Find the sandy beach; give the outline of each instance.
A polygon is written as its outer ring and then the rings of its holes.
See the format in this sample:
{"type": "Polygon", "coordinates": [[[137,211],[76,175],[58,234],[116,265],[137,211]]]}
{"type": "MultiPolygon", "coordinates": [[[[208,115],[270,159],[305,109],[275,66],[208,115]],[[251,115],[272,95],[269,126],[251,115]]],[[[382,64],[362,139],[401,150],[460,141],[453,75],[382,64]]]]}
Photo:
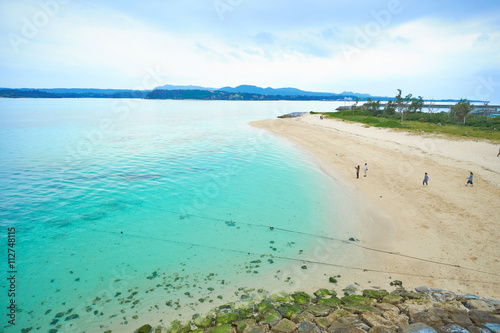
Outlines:
{"type": "Polygon", "coordinates": [[[393,280],[401,280],[408,289],[423,286],[445,289],[464,294],[468,293],[483,297],[500,299],[500,182],[498,146],[489,142],[452,139],[423,133],[415,134],[371,127],[332,119],[320,120],[319,115],[308,115],[298,118],[264,120],[251,123],[256,127],[266,130],[289,140],[312,155],[324,171],[345,187],[347,193],[351,193],[358,204],[360,241],[359,245],[391,253],[362,249],[364,259],[356,264],[366,268],[365,272],[353,272],[350,276],[343,275],[344,283],[358,282],[362,287],[386,286],[393,280]],[[464,186],[470,171],[474,172],[474,187],[464,186]],[[428,187],[421,185],[426,171],[430,178],[428,187]],[[368,166],[367,177],[362,176],[365,161],[368,166]],[[359,179],[356,179],[356,165],[361,167],[359,179]]]}

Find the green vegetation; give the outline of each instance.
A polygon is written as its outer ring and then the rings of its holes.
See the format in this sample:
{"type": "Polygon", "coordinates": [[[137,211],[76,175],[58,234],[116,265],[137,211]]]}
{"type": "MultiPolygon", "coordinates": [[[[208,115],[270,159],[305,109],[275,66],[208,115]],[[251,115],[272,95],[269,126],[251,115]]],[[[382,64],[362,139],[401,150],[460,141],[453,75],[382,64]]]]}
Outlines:
{"type": "Polygon", "coordinates": [[[407,131],[431,133],[441,134],[454,137],[485,139],[495,141],[500,141],[500,117],[490,117],[488,114],[484,115],[476,115],[469,113],[475,108],[467,100],[462,99],[448,112],[430,113],[422,112],[423,100],[421,96],[413,99],[411,93],[403,98],[401,95],[401,90],[398,89],[399,94],[395,97],[395,101],[389,101],[382,109],[380,106],[380,101],[371,101],[369,98],[364,105],[357,106],[357,101],[349,110],[334,112],[320,113],[326,117],[336,118],[348,121],[363,123],[367,126],[400,129],[407,131]]]}

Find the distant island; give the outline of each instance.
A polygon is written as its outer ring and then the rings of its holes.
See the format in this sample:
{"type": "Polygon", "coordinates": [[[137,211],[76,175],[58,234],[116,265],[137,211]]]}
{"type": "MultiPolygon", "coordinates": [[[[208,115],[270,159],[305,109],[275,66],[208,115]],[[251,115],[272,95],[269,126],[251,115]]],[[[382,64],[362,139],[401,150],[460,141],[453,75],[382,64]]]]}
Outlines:
{"type": "MultiPolygon", "coordinates": [[[[277,101],[281,100],[290,101],[355,101],[356,99],[360,101],[372,100],[387,101],[394,100],[394,97],[380,96],[372,96],[364,93],[344,92],[338,94],[334,93],[305,91],[295,88],[263,88],[251,85],[242,85],[235,87],[225,87],[218,89],[190,85],[186,86],[172,85],[165,85],[149,90],[105,89],[81,88],[51,88],[45,89],[23,88],[11,89],[13,88],[0,88],[0,98],[113,98],[175,100],[184,100],[188,99],[201,100],[231,100],[254,101],[277,101]]],[[[456,102],[459,100],[444,99],[434,101],[438,102],[456,102]]],[[[482,102],[480,101],[469,101],[472,102],[482,102]]]]}

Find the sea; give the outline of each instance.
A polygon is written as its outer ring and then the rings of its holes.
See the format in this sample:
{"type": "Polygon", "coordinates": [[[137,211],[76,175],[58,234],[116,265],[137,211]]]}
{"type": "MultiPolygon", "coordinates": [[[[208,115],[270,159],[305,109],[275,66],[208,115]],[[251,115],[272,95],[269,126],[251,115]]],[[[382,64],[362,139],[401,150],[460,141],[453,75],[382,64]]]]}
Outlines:
{"type": "Polygon", "coordinates": [[[343,102],[146,100],[130,99],[0,99],[0,191],[1,301],[0,332],[86,332],[132,332],[144,324],[168,326],[173,319],[184,321],[228,302],[247,302],[305,285],[313,262],[337,263],[347,256],[341,241],[334,255],[319,256],[318,249],[319,236],[346,239],[353,236],[340,231],[341,217],[346,214],[341,184],[325,174],[313,157],[290,142],[250,125],[251,121],[274,118],[291,112],[332,111],[343,102]]]}

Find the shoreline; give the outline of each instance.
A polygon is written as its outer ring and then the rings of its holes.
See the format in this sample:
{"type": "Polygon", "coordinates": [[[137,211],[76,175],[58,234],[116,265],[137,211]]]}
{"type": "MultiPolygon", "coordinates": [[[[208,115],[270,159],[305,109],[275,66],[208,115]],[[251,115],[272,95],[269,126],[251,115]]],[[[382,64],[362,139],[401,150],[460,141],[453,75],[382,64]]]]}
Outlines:
{"type": "Polygon", "coordinates": [[[361,125],[332,119],[319,120],[319,115],[308,115],[298,118],[264,120],[252,122],[252,126],[263,129],[287,139],[308,152],[318,160],[323,171],[348,189],[352,188],[356,199],[361,207],[374,207],[361,216],[362,246],[394,252],[398,255],[369,251],[363,252],[368,256],[364,263],[367,269],[380,272],[370,272],[370,281],[366,281],[364,274],[357,274],[359,279],[345,278],[351,281],[365,280],[362,286],[386,286],[390,278],[404,281],[405,285],[414,288],[424,285],[434,288],[442,288],[462,293],[499,299],[500,269],[499,247],[500,229],[497,216],[500,212],[500,206],[495,198],[500,197],[500,174],[494,171],[500,163],[500,158],[495,159],[498,149],[495,145],[485,142],[456,141],[428,135],[414,135],[377,128],[367,128],[361,125]],[[354,165],[364,166],[364,162],[368,162],[368,174],[365,178],[361,169],[360,179],[356,179],[354,165]],[[469,170],[474,171],[476,186],[467,188],[464,184],[469,170]],[[391,222],[394,226],[394,245],[388,244],[386,233],[391,231],[391,222]],[[428,172],[431,180],[425,189],[422,184],[424,172],[428,172]]]}

